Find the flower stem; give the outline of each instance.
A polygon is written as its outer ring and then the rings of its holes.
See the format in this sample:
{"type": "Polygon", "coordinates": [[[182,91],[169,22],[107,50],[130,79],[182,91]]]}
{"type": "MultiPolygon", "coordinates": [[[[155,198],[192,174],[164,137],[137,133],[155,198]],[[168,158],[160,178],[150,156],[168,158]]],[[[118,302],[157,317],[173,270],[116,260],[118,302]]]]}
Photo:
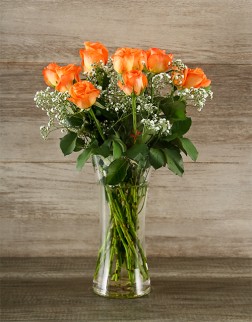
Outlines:
{"type": "Polygon", "coordinates": [[[100,108],[105,109],[105,106],[103,105],[97,101],[95,102],[97,103],[93,104],[100,108]]]}
{"type": "Polygon", "coordinates": [[[133,92],[132,97],[132,108],[133,124],[133,133],[136,134],[137,130],[137,125],[136,110],[136,96],[133,92]]]}
{"type": "Polygon", "coordinates": [[[95,115],[92,109],[93,108],[89,109],[89,112],[95,123],[97,127],[99,133],[103,140],[105,141],[105,138],[103,132],[102,132],[100,124],[95,115]]]}
{"type": "Polygon", "coordinates": [[[95,279],[96,279],[100,270],[104,267],[106,258],[109,258],[109,273],[112,281],[116,281],[120,280],[121,271],[123,262],[127,270],[129,281],[132,286],[135,282],[135,270],[138,269],[144,281],[148,279],[148,269],[147,262],[143,247],[137,233],[139,226],[138,216],[139,214],[139,207],[146,195],[146,186],[140,194],[139,188],[133,186],[124,191],[123,187],[112,188],[115,190],[111,190],[111,187],[105,187],[106,194],[111,214],[109,225],[101,248],[99,252],[95,274],[95,279]]]}

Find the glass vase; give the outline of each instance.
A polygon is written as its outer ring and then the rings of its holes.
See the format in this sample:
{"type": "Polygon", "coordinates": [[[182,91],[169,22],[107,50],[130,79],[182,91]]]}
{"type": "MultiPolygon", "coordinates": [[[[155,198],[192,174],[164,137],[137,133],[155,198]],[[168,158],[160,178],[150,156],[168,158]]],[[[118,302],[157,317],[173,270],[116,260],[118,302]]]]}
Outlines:
{"type": "Polygon", "coordinates": [[[142,169],[143,171],[138,171],[137,176],[117,185],[105,185],[106,170],[111,161],[98,156],[93,156],[93,163],[98,179],[100,194],[100,244],[93,281],[93,289],[96,294],[103,296],[114,298],[134,298],[144,296],[150,292],[150,282],[145,247],[145,213],[148,189],[149,169],[142,169]]]}

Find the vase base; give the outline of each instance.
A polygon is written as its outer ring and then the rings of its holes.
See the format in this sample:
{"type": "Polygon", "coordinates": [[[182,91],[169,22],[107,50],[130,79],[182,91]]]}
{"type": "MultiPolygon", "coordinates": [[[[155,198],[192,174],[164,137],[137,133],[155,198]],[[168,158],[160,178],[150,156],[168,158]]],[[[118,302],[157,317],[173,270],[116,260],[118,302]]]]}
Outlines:
{"type": "Polygon", "coordinates": [[[151,289],[150,282],[150,280],[148,280],[141,284],[141,288],[137,287],[136,285],[132,286],[128,284],[121,282],[115,282],[113,286],[113,284],[104,288],[100,284],[95,281],[93,283],[93,289],[94,293],[100,296],[111,298],[129,298],[127,299],[141,297],[149,294],[151,289]]]}

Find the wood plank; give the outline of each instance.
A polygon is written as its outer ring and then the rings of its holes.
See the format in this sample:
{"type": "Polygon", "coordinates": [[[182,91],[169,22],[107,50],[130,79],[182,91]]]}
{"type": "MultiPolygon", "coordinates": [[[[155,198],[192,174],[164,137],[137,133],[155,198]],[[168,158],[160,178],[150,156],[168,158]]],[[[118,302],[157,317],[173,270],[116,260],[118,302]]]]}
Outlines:
{"type": "Polygon", "coordinates": [[[84,5],[82,1],[78,0],[73,3],[68,1],[39,1],[29,0],[25,2],[17,0],[15,1],[3,1],[1,5],[1,61],[32,61],[70,61],[74,63],[78,54],[78,49],[82,46],[83,40],[100,41],[107,45],[112,52],[118,47],[130,46],[135,47],[160,47],[174,52],[176,56],[190,62],[245,64],[251,63],[251,17],[252,3],[248,0],[238,2],[234,0],[214,0],[210,2],[193,0],[181,0],[178,6],[165,0],[139,1],[130,0],[126,2],[111,0],[87,0],[84,5]]]}
{"type": "MultiPolygon", "coordinates": [[[[252,117],[252,111],[248,103],[252,97],[251,85],[252,81],[252,66],[237,65],[235,69],[228,65],[204,65],[202,66],[213,82],[214,99],[208,102],[204,110],[200,113],[194,108],[188,108],[188,114],[193,118],[193,125],[188,135],[193,141],[200,151],[199,162],[251,162],[252,156],[250,152],[252,143],[252,128],[250,124],[252,117]],[[243,83],[240,82],[240,75],[243,75],[243,83]]],[[[35,162],[58,162],[75,161],[76,156],[64,159],[59,148],[59,137],[63,136],[60,132],[53,134],[46,143],[39,136],[39,126],[47,123],[47,118],[42,111],[35,108],[33,98],[36,91],[45,88],[41,73],[44,64],[20,64],[2,64],[0,93],[2,102],[0,109],[1,119],[0,135],[2,139],[0,150],[0,161],[35,162]]]]}
{"type": "MultiPolygon", "coordinates": [[[[214,276],[220,278],[227,276],[234,278],[242,277],[243,278],[250,278],[252,274],[252,259],[246,258],[227,258],[205,257],[190,258],[178,257],[169,258],[160,256],[148,257],[148,264],[150,268],[151,276],[160,277],[168,274],[169,277],[194,278],[210,278],[214,276]]],[[[64,278],[81,276],[85,272],[87,276],[92,276],[96,260],[95,256],[88,257],[84,256],[76,257],[71,257],[0,257],[0,279],[21,278],[53,278],[57,277],[64,278]]]]}
{"type": "Polygon", "coordinates": [[[164,174],[163,170],[155,173],[152,185],[154,191],[150,193],[150,205],[147,220],[147,244],[150,254],[162,254],[166,256],[251,256],[251,182],[250,170],[252,161],[251,92],[252,75],[251,44],[251,22],[252,2],[248,0],[236,1],[232,0],[212,1],[181,0],[176,6],[164,0],[118,2],[114,0],[80,1],[53,1],[15,0],[1,2],[0,25],[0,64],[1,70],[0,81],[1,115],[0,138],[0,166],[1,190],[0,213],[2,218],[1,253],[10,256],[43,256],[92,254],[97,248],[97,228],[98,218],[93,200],[97,198],[91,164],[80,174],[74,170],[75,155],[64,159],[58,147],[59,133],[54,135],[45,143],[39,137],[39,127],[46,119],[41,111],[34,109],[33,96],[36,91],[45,87],[41,74],[42,68],[51,61],[62,63],[80,63],[78,51],[85,40],[100,41],[107,45],[111,54],[118,47],[127,46],[147,48],[154,46],[171,51],[191,67],[201,66],[213,82],[214,99],[200,115],[195,109],[189,109],[194,123],[189,135],[200,151],[199,163],[193,164],[186,158],[186,176],[181,180],[172,175],[164,174]]]}
{"type": "MultiPolygon", "coordinates": [[[[147,210],[147,221],[146,228],[147,250],[149,255],[176,256],[252,256],[251,249],[252,240],[251,207],[252,180],[249,166],[245,167],[238,164],[215,164],[207,163],[199,164],[187,163],[186,168],[186,174],[183,179],[173,175],[166,170],[162,169],[152,174],[147,210]]],[[[1,164],[1,192],[0,211],[2,219],[0,238],[2,256],[70,256],[91,255],[97,251],[99,231],[97,207],[98,197],[94,174],[90,163],[81,174],[74,170],[72,164],[59,164],[37,163],[17,164],[1,164]]]]}
{"type": "Polygon", "coordinates": [[[177,258],[149,258],[149,263],[152,286],[152,291],[149,296],[133,300],[110,300],[100,297],[92,293],[92,279],[95,263],[95,258],[2,258],[1,302],[2,306],[1,316],[3,321],[124,321],[151,321],[155,322],[168,321],[213,321],[217,322],[234,321],[241,321],[246,322],[251,320],[252,309],[251,296],[251,259],[229,259],[203,258],[199,259],[177,258]]]}

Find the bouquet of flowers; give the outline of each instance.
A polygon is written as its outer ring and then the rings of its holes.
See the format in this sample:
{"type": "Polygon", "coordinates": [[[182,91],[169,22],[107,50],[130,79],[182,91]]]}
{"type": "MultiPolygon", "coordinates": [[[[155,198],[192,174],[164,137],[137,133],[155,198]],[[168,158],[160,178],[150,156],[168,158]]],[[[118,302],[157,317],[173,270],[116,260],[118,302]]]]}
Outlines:
{"type": "Polygon", "coordinates": [[[81,66],[73,65],[61,66],[51,62],[43,71],[45,82],[49,87],[36,93],[35,98],[36,106],[46,112],[49,118],[48,124],[40,128],[43,139],[47,138],[50,132],[59,129],[65,134],[60,141],[60,147],[65,156],[78,151],[77,168],[81,169],[89,158],[93,157],[94,164],[99,174],[99,179],[105,188],[105,198],[109,206],[110,217],[98,256],[95,279],[99,276],[102,267],[109,256],[109,276],[112,281],[120,281],[122,268],[125,265],[130,285],[136,284],[136,276],[134,272],[138,270],[143,281],[148,280],[148,269],[143,248],[138,236],[139,222],[139,214],[146,195],[146,185],[148,172],[151,167],[155,169],[166,167],[180,177],[184,171],[182,153],[189,156],[194,162],[197,158],[198,152],[193,144],[188,138],[184,137],[191,127],[192,121],[186,109],[189,104],[195,106],[199,111],[203,108],[208,97],[212,98],[211,83],[201,68],[190,69],[179,59],[174,60],[173,55],[157,48],[145,50],[134,48],[120,48],[110,57],[107,49],[102,43],[84,42],[85,48],[80,50],[81,66]]]}

